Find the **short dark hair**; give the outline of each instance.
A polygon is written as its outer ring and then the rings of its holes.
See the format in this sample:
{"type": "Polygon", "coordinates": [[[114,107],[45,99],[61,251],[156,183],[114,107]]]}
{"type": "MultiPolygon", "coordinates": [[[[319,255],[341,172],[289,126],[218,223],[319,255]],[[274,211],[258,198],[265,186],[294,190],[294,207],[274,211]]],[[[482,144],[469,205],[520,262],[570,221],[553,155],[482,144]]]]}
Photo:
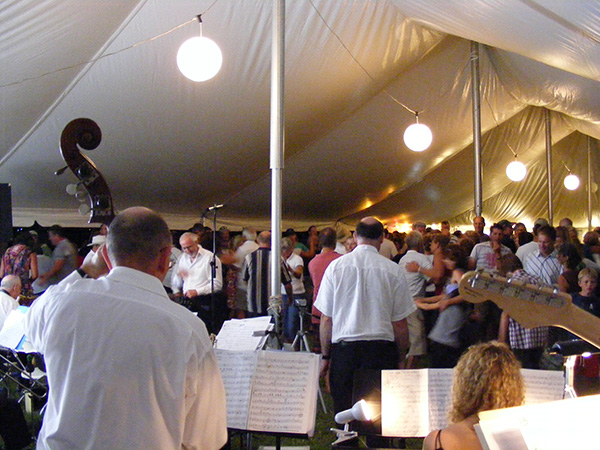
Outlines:
{"type": "Polygon", "coordinates": [[[526,231],[519,233],[518,242],[519,246],[521,246],[525,244],[533,241],[533,234],[527,231],[526,231]]]}
{"type": "Polygon", "coordinates": [[[50,232],[57,236],[64,237],[65,237],[64,230],[60,225],[56,224],[54,225],[52,225],[48,230],[49,234],[50,232]]]}
{"type": "Polygon", "coordinates": [[[370,223],[367,223],[361,220],[357,225],[355,231],[357,236],[363,238],[372,240],[376,240],[380,239],[383,235],[384,228],[382,223],[380,221],[376,220],[370,223]]]}
{"type": "Polygon", "coordinates": [[[154,261],[159,255],[162,249],[173,244],[169,228],[163,218],[155,212],[147,208],[135,207],[126,210],[116,216],[110,225],[107,240],[107,246],[110,257],[118,264],[126,265],[130,262],[144,263],[154,261]]]}
{"type": "Polygon", "coordinates": [[[283,237],[289,237],[297,234],[294,229],[290,228],[289,228],[285,230],[283,234],[283,237]]]}
{"type": "Polygon", "coordinates": [[[557,240],[556,239],[557,234],[555,228],[549,225],[543,225],[538,229],[537,234],[538,236],[542,234],[546,235],[548,237],[553,241],[557,240]]]}
{"type": "Polygon", "coordinates": [[[501,231],[502,232],[504,228],[503,227],[503,226],[498,223],[494,223],[494,224],[490,226],[490,233],[491,233],[493,229],[497,229],[501,231]]]}
{"type": "Polygon", "coordinates": [[[331,227],[327,227],[320,231],[319,238],[319,245],[323,248],[335,248],[337,241],[337,234],[335,230],[331,227]]]}

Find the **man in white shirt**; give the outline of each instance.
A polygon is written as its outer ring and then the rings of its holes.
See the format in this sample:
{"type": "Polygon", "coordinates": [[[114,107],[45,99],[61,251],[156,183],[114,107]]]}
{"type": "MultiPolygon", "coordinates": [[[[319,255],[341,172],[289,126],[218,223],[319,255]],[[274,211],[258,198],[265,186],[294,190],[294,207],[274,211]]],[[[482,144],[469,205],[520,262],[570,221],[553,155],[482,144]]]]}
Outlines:
{"type": "Polygon", "coordinates": [[[547,220],[543,218],[540,218],[535,221],[533,229],[534,240],[517,248],[516,255],[524,264],[526,256],[532,253],[538,249],[538,233],[539,229],[543,226],[548,226],[549,224],[547,220]]]}
{"type": "Polygon", "coordinates": [[[0,284],[0,329],[1,329],[8,315],[19,306],[18,302],[16,300],[21,293],[22,285],[20,277],[13,275],[6,275],[2,280],[0,284]]]}
{"type": "Polygon", "coordinates": [[[111,271],[99,279],[75,279],[81,268],[35,301],[25,317],[26,333],[35,349],[44,354],[50,389],[46,411],[37,444],[38,449],[143,449],[170,450],[195,449],[218,450],[227,441],[225,394],[217,362],[204,324],[186,309],[169,300],[161,282],[168,269],[172,243],[168,227],[162,218],[151,210],[137,207],[124,210],[111,223],[106,246],[101,249],[111,271]]]}
{"type": "Polygon", "coordinates": [[[496,224],[495,224],[490,227],[490,240],[475,245],[470,255],[469,264],[469,269],[481,269],[489,271],[496,270],[500,257],[511,252],[509,248],[501,244],[500,240],[502,236],[502,227],[496,224]]]}
{"type": "Polygon", "coordinates": [[[214,257],[215,265],[215,269],[214,286],[212,286],[212,269],[213,253],[203,248],[199,245],[199,238],[195,233],[187,232],[180,237],[180,245],[183,252],[179,258],[173,275],[172,288],[175,293],[183,292],[184,296],[188,298],[211,294],[211,285],[214,289],[214,293],[222,289],[222,270],[220,261],[218,257],[214,257]]]}
{"type": "Polygon", "coordinates": [[[377,253],[383,237],[383,226],[376,218],[368,217],[357,224],[355,235],[358,245],[353,251],[332,261],[325,271],[314,306],[322,312],[320,327],[320,336],[322,351],[321,375],[329,377],[335,413],[352,407],[353,375],[358,369],[396,369],[403,363],[408,344],[408,330],[406,317],[416,309],[409,292],[405,278],[398,265],[377,253]]]}

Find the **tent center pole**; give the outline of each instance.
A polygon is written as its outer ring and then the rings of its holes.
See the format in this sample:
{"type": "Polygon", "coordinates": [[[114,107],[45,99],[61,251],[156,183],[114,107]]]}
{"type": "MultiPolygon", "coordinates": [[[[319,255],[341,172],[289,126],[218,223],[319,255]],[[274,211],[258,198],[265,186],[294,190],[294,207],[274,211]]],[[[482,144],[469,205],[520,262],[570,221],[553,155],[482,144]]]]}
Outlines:
{"type": "Polygon", "coordinates": [[[544,108],[545,118],[545,136],[546,152],[547,174],[547,178],[548,182],[547,186],[548,190],[548,221],[551,226],[553,226],[553,191],[552,186],[553,182],[552,159],[552,140],[551,121],[550,110],[544,108]]]}
{"type": "Polygon", "coordinates": [[[475,216],[482,216],[482,164],[481,157],[482,153],[481,142],[481,118],[480,95],[480,82],[479,59],[479,43],[471,41],[471,55],[470,59],[471,69],[471,82],[472,102],[473,124],[474,171],[474,206],[475,216]]]}
{"type": "Polygon", "coordinates": [[[587,136],[587,185],[588,219],[588,231],[592,231],[592,169],[592,140],[591,136],[587,136]]]}
{"type": "MultiPolygon", "coordinates": [[[[282,177],[284,154],[284,89],[285,41],[285,0],[273,0],[272,47],[271,72],[271,106],[270,129],[270,164],[272,179],[271,194],[271,278],[271,297],[268,303],[280,311],[281,303],[281,282],[280,273],[282,202],[282,177]]],[[[276,327],[281,321],[276,320],[276,327]]]]}

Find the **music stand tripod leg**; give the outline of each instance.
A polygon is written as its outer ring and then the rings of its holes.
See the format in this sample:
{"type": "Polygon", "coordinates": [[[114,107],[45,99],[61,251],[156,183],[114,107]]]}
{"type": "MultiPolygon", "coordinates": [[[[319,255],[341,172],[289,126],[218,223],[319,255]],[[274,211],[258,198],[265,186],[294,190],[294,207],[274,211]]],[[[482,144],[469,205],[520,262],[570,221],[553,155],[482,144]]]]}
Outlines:
{"type": "MultiPolygon", "coordinates": [[[[304,328],[303,316],[305,312],[301,310],[300,313],[300,328],[297,333],[292,344],[292,348],[295,349],[296,347],[296,343],[298,343],[299,351],[310,352],[310,348],[309,343],[307,337],[307,333],[304,328]]],[[[328,412],[324,399],[320,386],[318,388],[318,395],[321,405],[323,412],[326,413],[328,412]]]]}

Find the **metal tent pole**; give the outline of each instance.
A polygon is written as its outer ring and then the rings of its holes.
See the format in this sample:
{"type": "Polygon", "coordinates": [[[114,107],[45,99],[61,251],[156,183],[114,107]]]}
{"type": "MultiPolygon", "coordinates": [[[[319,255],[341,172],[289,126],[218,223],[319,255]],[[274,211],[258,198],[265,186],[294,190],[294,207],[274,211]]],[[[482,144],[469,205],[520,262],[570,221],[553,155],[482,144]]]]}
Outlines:
{"type": "Polygon", "coordinates": [[[592,147],[591,137],[589,135],[587,138],[587,190],[588,212],[588,231],[592,231],[592,151],[591,147],[592,147]]]}
{"type": "Polygon", "coordinates": [[[281,298],[280,287],[281,283],[280,274],[281,232],[282,204],[282,177],[284,153],[284,84],[285,46],[285,0],[273,0],[272,48],[271,71],[271,87],[270,166],[272,172],[271,201],[271,229],[272,233],[271,240],[271,289],[272,297],[269,303],[281,306],[281,298]]]}
{"type": "Polygon", "coordinates": [[[553,182],[552,159],[552,142],[551,121],[550,110],[545,109],[545,125],[546,147],[547,176],[548,200],[548,221],[551,226],[553,226],[553,188],[552,186],[553,182]]]}
{"type": "Polygon", "coordinates": [[[482,164],[481,157],[482,153],[481,142],[481,121],[480,98],[480,82],[479,59],[479,43],[471,41],[471,82],[472,102],[473,124],[474,169],[474,206],[475,216],[482,216],[482,164]]]}

